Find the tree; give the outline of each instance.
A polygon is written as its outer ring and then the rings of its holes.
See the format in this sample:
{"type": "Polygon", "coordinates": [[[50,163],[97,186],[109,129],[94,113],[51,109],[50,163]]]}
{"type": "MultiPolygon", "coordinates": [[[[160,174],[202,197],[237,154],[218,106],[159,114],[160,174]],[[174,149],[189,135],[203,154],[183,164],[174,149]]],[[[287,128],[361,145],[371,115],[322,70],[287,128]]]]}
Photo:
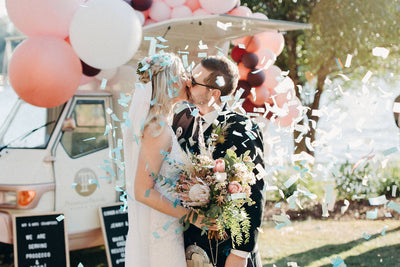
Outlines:
{"type": "Polygon", "coordinates": [[[400,27],[397,23],[397,14],[400,10],[400,0],[307,0],[303,1],[289,0],[262,1],[252,0],[245,0],[241,3],[251,8],[253,12],[259,12],[266,13],[269,18],[297,22],[310,23],[314,26],[312,30],[289,32],[285,34],[285,49],[278,59],[276,64],[283,70],[289,70],[289,77],[300,87],[296,87],[296,95],[308,109],[306,115],[301,123],[308,128],[307,132],[294,131],[294,140],[301,140],[295,144],[295,154],[304,151],[312,155],[314,154],[306,145],[306,138],[310,138],[311,144],[315,139],[315,129],[320,117],[313,115],[313,110],[318,110],[321,96],[324,90],[326,78],[333,79],[340,73],[354,77],[364,75],[368,69],[376,74],[389,71],[398,72],[399,68],[400,36],[400,27]],[[380,57],[372,56],[373,47],[383,47],[391,50],[388,58],[384,60],[380,57]],[[305,93],[298,89],[313,77],[315,81],[314,91],[305,93]],[[348,54],[353,55],[351,68],[343,68],[341,62],[346,60],[348,54]]]}

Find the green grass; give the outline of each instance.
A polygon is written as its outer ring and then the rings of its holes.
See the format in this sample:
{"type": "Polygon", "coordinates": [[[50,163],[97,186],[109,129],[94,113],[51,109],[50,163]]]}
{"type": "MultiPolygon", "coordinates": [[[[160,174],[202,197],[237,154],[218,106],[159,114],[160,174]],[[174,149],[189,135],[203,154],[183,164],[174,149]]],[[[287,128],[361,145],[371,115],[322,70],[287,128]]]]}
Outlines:
{"type": "Polygon", "coordinates": [[[344,261],[347,266],[400,266],[400,223],[396,220],[374,221],[312,221],[295,222],[291,225],[277,230],[272,223],[266,223],[263,228],[263,232],[259,238],[259,245],[264,267],[268,266],[285,267],[291,262],[296,262],[298,266],[333,266],[331,259],[339,257],[344,261]],[[386,234],[382,236],[381,232],[387,225],[386,234]],[[363,235],[371,237],[367,240],[363,235]]]}

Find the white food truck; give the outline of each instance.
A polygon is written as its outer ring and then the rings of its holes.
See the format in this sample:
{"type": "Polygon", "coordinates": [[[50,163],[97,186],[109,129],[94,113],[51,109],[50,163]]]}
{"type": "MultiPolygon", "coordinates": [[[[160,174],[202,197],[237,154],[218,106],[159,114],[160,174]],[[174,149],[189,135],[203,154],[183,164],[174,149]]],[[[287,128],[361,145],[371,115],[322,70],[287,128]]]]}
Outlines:
{"type": "MultiPolygon", "coordinates": [[[[113,161],[121,136],[120,123],[112,118],[112,113],[121,119],[124,108],[118,102],[121,92],[126,93],[134,87],[134,83],[127,85],[122,82],[115,85],[106,87],[104,91],[99,88],[80,88],[74,96],[64,104],[53,108],[43,108],[32,106],[17,98],[15,94],[9,98],[5,98],[0,94],[0,98],[10,106],[0,128],[0,242],[13,244],[12,219],[13,215],[59,212],[65,215],[70,250],[74,250],[101,245],[103,241],[98,212],[100,206],[119,202],[119,193],[115,187],[123,184],[120,166],[113,161]],[[12,99],[16,102],[11,105],[12,99]]],[[[176,19],[149,25],[143,28],[143,37],[162,37],[168,41],[162,44],[164,50],[174,52],[183,51],[189,64],[193,61],[197,63],[199,53],[215,54],[226,53],[229,46],[229,40],[269,30],[269,29],[283,31],[309,29],[310,25],[282,21],[237,17],[225,15],[211,15],[203,17],[176,19]],[[209,46],[206,50],[199,43],[209,46]]],[[[130,62],[134,63],[148,54],[151,41],[144,40],[139,50],[130,62]]]]}

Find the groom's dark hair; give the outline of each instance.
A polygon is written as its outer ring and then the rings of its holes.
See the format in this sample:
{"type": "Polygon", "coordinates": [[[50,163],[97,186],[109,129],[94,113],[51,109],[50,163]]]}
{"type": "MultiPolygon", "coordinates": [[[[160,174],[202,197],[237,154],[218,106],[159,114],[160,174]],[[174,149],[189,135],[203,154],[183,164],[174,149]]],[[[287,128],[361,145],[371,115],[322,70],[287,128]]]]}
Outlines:
{"type": "Polygon", "coordinates": [[[210,71],[209,76],[205,78],[206,84],[221,91],[221,96],[229,95],[236,89],[238,84],[239,74],[237,66],[230,60],[224,56],[210,56],[201,60],[201,65],[205,68],[210,71]]]}

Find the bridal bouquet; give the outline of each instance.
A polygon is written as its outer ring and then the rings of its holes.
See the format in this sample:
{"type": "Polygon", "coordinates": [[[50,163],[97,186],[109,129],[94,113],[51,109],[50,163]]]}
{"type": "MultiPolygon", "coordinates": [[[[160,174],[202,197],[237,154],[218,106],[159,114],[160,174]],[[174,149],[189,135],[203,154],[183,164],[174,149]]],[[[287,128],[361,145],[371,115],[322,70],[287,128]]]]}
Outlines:
{"type": "MultiPolygon", "coordinates": [[[[175,186],[175,190],[178,194],[183,206],[192,210],[188,217],[193,216],[193,221],[196,221],[199,214],[212,219],[215,219],[218,230],[218,235],[214,236],[209,234],[209,238],[223,238],[226,230],[230,230],[232,239],[237,244],[247,243],[249,239],[249,235],[250,223],[248,215],[243,207],[245,203],[252,205],[251,194],[251,185],[255,183],[255,176],[253,172],[254,165],[249,156],[249,151],[238,157],[233,150],[228,149],[224,158],[213,160],[211,154],[203,148],[201,153],[197,155],[189,154],[179,178],[175,186]],[[245,240],[243,240],[242,233],[244,234],[245,240]]],[[[207,224],[207,220],[201,223],[207,224]]],[[[183,221],[188,218],[182,218],[183,221]]]]}

